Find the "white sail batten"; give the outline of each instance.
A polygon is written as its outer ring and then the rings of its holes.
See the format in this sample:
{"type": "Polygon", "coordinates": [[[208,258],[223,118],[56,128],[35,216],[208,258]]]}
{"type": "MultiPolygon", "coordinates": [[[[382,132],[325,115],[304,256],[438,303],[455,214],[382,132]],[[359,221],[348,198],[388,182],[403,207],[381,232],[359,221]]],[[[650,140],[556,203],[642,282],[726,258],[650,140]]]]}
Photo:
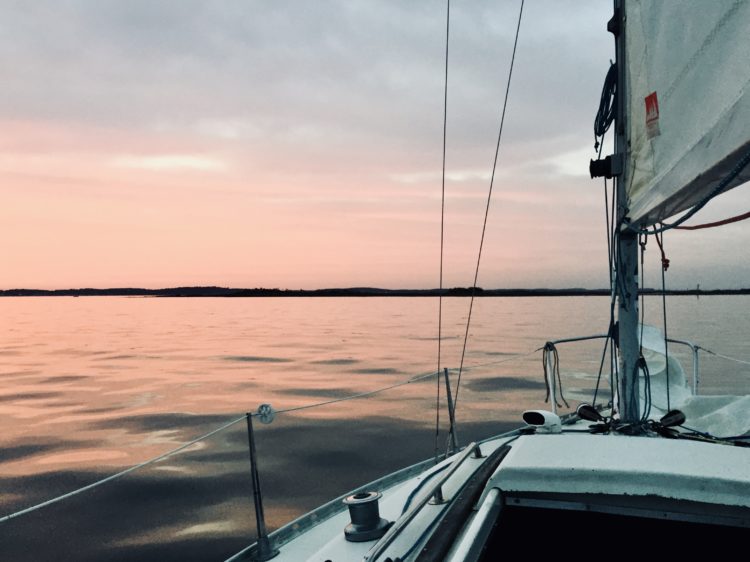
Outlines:
{"type": "MultiPolygon", "coordinates": [[[[653,224],[691,207],[713,192],[750,150],[750,42],[746,40],[750,27],[750,2],[744,0],[672,1],[628,0],[625,4],[626,25],[627,135],[629,146],[627,188],[631,221],[643,225],[653,224]]],[[[730,189],[750,180],[749,165],[725,189],[730,189]]]]}

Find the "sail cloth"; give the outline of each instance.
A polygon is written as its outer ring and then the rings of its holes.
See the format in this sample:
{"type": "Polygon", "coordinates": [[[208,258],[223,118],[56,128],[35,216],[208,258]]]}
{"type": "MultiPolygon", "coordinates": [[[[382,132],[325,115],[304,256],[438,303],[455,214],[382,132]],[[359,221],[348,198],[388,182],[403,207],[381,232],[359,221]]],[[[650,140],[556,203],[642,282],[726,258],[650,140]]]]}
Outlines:
{"type": "MultiPolygon", "coordinates": [[[[679,1],[627,0],[625,4],[626,80],[626,128],[629,146],[627,175],[624,179],[628,195],[631,221],[642,226],[654,224],[694,205],[710,194],[750,150],[750,0],[679,1]]],[[[750,179],[750,165],[726,188],[730,189],[750,179]]]]}
{"type": "MultiPolygon", "coordinates": [[[[742,435],[750,432],[750,420],[746,414],[750,405],[750,395],[741,396],[723,395],[694,395],[688,386],[685,374],[678,360],[669,353],[668,357],[663,334],[655,327],[645,325],[640,326],[642,354],[648,365],[649,379],[649,393],[652,407],[650,419],[657,420],[671,409],[678,409],[684,413],[687,419],[685,426],[719,437],[742,435]],[[667,375],[667,360],[669,365],[669,372],[667,375]]],[[[646,403],[645,373],[642,373],[639,382],[641,405],[646,403]]]]}

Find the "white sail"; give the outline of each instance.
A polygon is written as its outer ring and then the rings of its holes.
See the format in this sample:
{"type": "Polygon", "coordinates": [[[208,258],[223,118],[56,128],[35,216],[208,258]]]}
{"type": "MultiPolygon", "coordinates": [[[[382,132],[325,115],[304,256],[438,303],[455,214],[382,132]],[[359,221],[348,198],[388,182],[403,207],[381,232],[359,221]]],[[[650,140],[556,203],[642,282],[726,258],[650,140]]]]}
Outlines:
{"type": "MultiPolygon", "coordinates": [[[[629,144],[627,186],[631,220],[642,225],[652,224],[690,207],[709,195],[750,150],[750,24],[750,0],[675,1],[629,0],[625,3],[627,136],[629,144]]],[[[730,189],[750,179],[749,165],[725,189],[730,189]]]]}

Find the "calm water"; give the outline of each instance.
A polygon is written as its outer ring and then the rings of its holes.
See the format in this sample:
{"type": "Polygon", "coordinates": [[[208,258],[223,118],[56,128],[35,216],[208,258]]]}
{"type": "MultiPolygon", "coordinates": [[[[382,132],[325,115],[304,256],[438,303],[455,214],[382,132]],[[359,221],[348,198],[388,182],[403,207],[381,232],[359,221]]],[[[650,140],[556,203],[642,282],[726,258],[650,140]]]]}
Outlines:
{"type": "MultiPolygon", "coordinates": [[[[98,297],[84,298],[0,298],[2,325],[0,344],[0,412],[4,424],[0,439],[0,516],[83,485],[173,448],[267,401],[278,409],[309,404],[381,387],[436,369],[436,300],[420,298],[171,299],[98,297]]],[[[68,501],[0,525],[0,543],[4,559],[24,560],[222,560],[252,541],[254,524],[244,424],[240,424],[183,453],[68,501]]],[[[435,380],[405,386],[364,400],[351,401],[279,416],[271,425],[258,427],[258,445],[267,516],[272,528],[360,484],[433,454],[435,415],[435,380]]],[[[464,442],[516,426],[524,409],[544,405],[541,353],[531,353],[549,339],[605,332],[609,309],[606,297],[576,298],[483,298],[476,303],[458,409],[459,438],[464,442]]],[[[691,340],[717,352],[750,360],[748,297],[670,297],[669,336],[691,340]]],[[[601,342],[560,346],[564,388],[572,406],[594,387],[601,342]]],[[[703,387],[705,393],[750,393],[750,367],[702,355],[703,387]]],[[[458,367],[468,298],[445,299],[443,366],[458,367]]],[[[661,300],[647,299],[646,320],[661,326],[661,300]]]]}

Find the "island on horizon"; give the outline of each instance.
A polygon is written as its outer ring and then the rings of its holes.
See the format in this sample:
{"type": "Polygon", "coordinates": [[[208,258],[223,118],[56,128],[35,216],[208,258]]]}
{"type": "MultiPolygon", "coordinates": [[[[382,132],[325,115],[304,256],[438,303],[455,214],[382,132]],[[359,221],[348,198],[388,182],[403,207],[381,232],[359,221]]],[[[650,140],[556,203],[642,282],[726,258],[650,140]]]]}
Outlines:
{"type": "MultiPolygon", "coordinates": [[[[387,289],[368,287],[309,289],[250,288],[231,288],[212,286],[191,286],[155,289],[135,288],[79,288],[46,290],[42,289],[14,289],[0,290],[0,296],[138,296],[161,297],[433,297],[437,296],[464,297],[474,295],[478,297],[533,297],[556,296],[610,296],[610,289],[561,288],[563,289],[536,288],[484,289],[480,287],[457,287],[441,289],[387,289]]],[[[695,289],[669,289],[663,292],[667,295],[741,295],[750,294],[750,288],[734,289],[695,289]]],[[[640,294],[662,295],[661,289],[641,288],[640,294]]]]}

